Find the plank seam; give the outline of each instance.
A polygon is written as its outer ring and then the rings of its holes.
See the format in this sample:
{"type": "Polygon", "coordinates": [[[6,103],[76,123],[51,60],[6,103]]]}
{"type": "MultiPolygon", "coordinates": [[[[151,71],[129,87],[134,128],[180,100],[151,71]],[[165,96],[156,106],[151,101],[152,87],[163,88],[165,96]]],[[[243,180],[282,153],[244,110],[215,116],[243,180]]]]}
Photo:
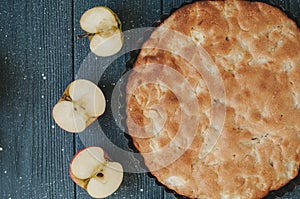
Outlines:
{"type": "MultiPolygon", "coordinates": [[[[75,30],[74,32],[75,24],[75,15],[74,17],[75,13],[74,9],[75,7],[75,0],[72,0],[72,27],[71,25],[72,31],[72,79],[74,82],[75,76],[75,45],[74,38],[75,40],[75,30]]],[[[76,151],[76,138],[74,133],[73,135],[73,153],[77,152],[76,151]]],[[[74,199],[78,198],[77,197],[77,187],[75,183],[73,183],[74,189],[74,199]]]]}

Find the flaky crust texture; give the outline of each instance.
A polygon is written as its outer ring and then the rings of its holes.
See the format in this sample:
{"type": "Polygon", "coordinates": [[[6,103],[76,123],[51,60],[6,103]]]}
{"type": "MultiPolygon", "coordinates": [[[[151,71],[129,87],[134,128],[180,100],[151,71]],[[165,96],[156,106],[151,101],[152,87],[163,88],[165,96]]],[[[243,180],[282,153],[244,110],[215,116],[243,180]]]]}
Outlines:
{"type": "MultiPolygon", "coordinates": [[[[278,189],[286,184],[298,174],[300,162],[300,33],[297,25],[278,9],[264,3],[241,1],[200,1],[183,7],[176,11],[157,28],[144,45],[176,45],[169,42],[165,33],[167,29],[174,30],[194,39],[195,43],[202,46],[209,54],[216,65],[223,80],[226,93],[226,114],[224,127],[216,145],[210,153],[203,158],[199,158],[200,149],[203,143],[205,132],[209,127],[212,119],[211,110],[213,105],[208,88],[201,74],[197,71],[185,60],[172,51],[168,52],[156,49],[142,49],[137,59],[127,84],[127,103],[126,114],[132,120],[126,119],[129,132],[132,136],[134,144],[144,157],[145,163],[150,170],[160,164],[163,158],[153,152],[167,146],[174,154],[180,145],[180,141],[176,146],[170,144],[178,131],[180,124],[183,106],[176,94],[159,82],[148,83],[150,67],[146,69],[142,67],[148,64],[163,64],[176,70],[187,80],[197,96],[200,122],[197,129],[197,133],[191,145],[185,151],[183,155],[170,164],[152,173],[160,183],[182,195],[192,198],[232,199],[237,198],[263,198],[269,191],[278,189]],[[165,109],[163,114],[152,109],[153,105],[159,105],[165,109]],[[151,135],[144,138],[136,135],[151,135]]],[[[182,43],[176,48],[183,49],[187,48],[189,44],[182,43]]],[[[179,80],[176,84],[182,84],[179,80]]]]}

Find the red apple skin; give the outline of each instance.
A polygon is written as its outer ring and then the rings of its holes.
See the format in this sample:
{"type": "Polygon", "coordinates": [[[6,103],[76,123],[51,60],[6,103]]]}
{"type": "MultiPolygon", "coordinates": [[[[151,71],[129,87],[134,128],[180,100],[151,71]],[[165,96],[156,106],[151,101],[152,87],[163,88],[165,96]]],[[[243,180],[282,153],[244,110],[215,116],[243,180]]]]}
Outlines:
{"type": "Polygon", "coordinates": [[[70,163],[69,174],[72,180],[79,186],[84,189],[86,189],[82,184],[78,178],[76,178],[72,172],[71,167],[71,165],[73,161],[78,155],[80,153],[83,151],[89,149],[87,148],[96,147],[102,149],[104,153],[104,158],[110,161],[112,161],[112,160],[108,155],[101,147],[95,146],[89,146],[89,147],[81,149],[74,155],[70,163]]]}
{"type": "Polygon", "coordinates": [[[69,170],[69,174],[74,183],[75,183],[80,187],[84,189],[86,188],[80,183],[80,182],[73,174],[70,168],[69,170]]]}

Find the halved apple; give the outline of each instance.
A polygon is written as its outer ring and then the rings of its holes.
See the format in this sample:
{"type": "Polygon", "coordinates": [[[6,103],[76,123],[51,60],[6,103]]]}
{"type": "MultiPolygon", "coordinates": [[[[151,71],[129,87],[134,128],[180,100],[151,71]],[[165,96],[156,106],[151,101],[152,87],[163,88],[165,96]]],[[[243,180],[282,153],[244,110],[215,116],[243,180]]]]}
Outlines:
{"type": "Polygon", "coordinates": [[[103,149],[99,147],[88,147],[78,152],[73,158],[70,165],[70,175],[73,181],[81,187],[85,189],[92,197],[97,198],[104,198],[110,195],[116,191],[120,185],[122,181],[123,177],[123,168],[121,164],[116,162],[110,162],[105,156],[103,149]]]}
{"type": "Polygon", "coordinates": [[[69,132],[76,133],[82,131],[104,113],[106,105],[105,97],[99,87],[93,83],[87,80],[81,79],[74,81],[67,87],[62,96],[58,102],[54,107],[52,113],[54,119],[57,124],[63,129],[69,132]]]}
{"type": "Polygon", "coordinates": [[[103,6],[99,6],[88,10],[83,14],[80,20],[80,24],[82,29],[88,33],[83,36],[88,36],[90,40],[90,48],[92,52],[98,56],[110,56],[119,52],[122,47],[123,43],[123,37],[121,29],[121,22],[117,16],[112,10],[108,8],[103,6]]]}

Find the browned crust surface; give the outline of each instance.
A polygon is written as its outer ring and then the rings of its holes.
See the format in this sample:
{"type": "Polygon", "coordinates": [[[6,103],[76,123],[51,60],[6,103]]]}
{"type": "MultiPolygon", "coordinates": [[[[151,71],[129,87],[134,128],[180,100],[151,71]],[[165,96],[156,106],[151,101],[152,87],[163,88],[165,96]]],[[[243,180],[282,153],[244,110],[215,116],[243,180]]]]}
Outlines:
{"type": "MultiPolygon", "coordinates": [[[[144,46],[165,45],[189,52],[189,44],[183,43],[171,43],[166,30],[170,29],[178,31],[193,39],[196,44],[201,46],[207,51],[218,68],[224,83],[226,94],[226,115],[224,127],[216,145],[210,153],[204,158],[199,158],[199,154],[204,138],[204,132],[210,127],[212,104],[209,91],[203,77],[189,63],[174,52],[168,52],[156,49],[143,49],[138,57],[133,71],[130,76],[127,86],[127,106],[126,111],[128,118],[127,125],[135,146],[142,154],[150,170],[162,164],[164,157],[152,152],[165,147],[175,154],[180,146],[189,140],[188,136],[182,137],[182,141],[172,145],[172,140],[175,136],[182,121],[183,107],[177,95],[161,83],[157,74],[164,74],[163,69],[158,67],[153,72],[150,67],[142,67],[151,64],[163,64],[176,70],[185,78],[196,95],[199,108],[199,114],[200,122],[197,128],[197,133],[188,149],[173,163],[152,173],[162,184],[182,195],[193,198],[246,198],[260,198],[266,195],[269,191],[278,189],[287,183],[298,174],[300,162],[300,33],[295,23],[284,15],[280,10],[263,3],[240,1],[205,1],[194,3],[183,7],[175,12],[158,27],[144,46]],[[164,108],[164,112],[158,112],[157,105],[164,108]]],[[[183,83],[178,80],[176,84],[183,83]]]]}

